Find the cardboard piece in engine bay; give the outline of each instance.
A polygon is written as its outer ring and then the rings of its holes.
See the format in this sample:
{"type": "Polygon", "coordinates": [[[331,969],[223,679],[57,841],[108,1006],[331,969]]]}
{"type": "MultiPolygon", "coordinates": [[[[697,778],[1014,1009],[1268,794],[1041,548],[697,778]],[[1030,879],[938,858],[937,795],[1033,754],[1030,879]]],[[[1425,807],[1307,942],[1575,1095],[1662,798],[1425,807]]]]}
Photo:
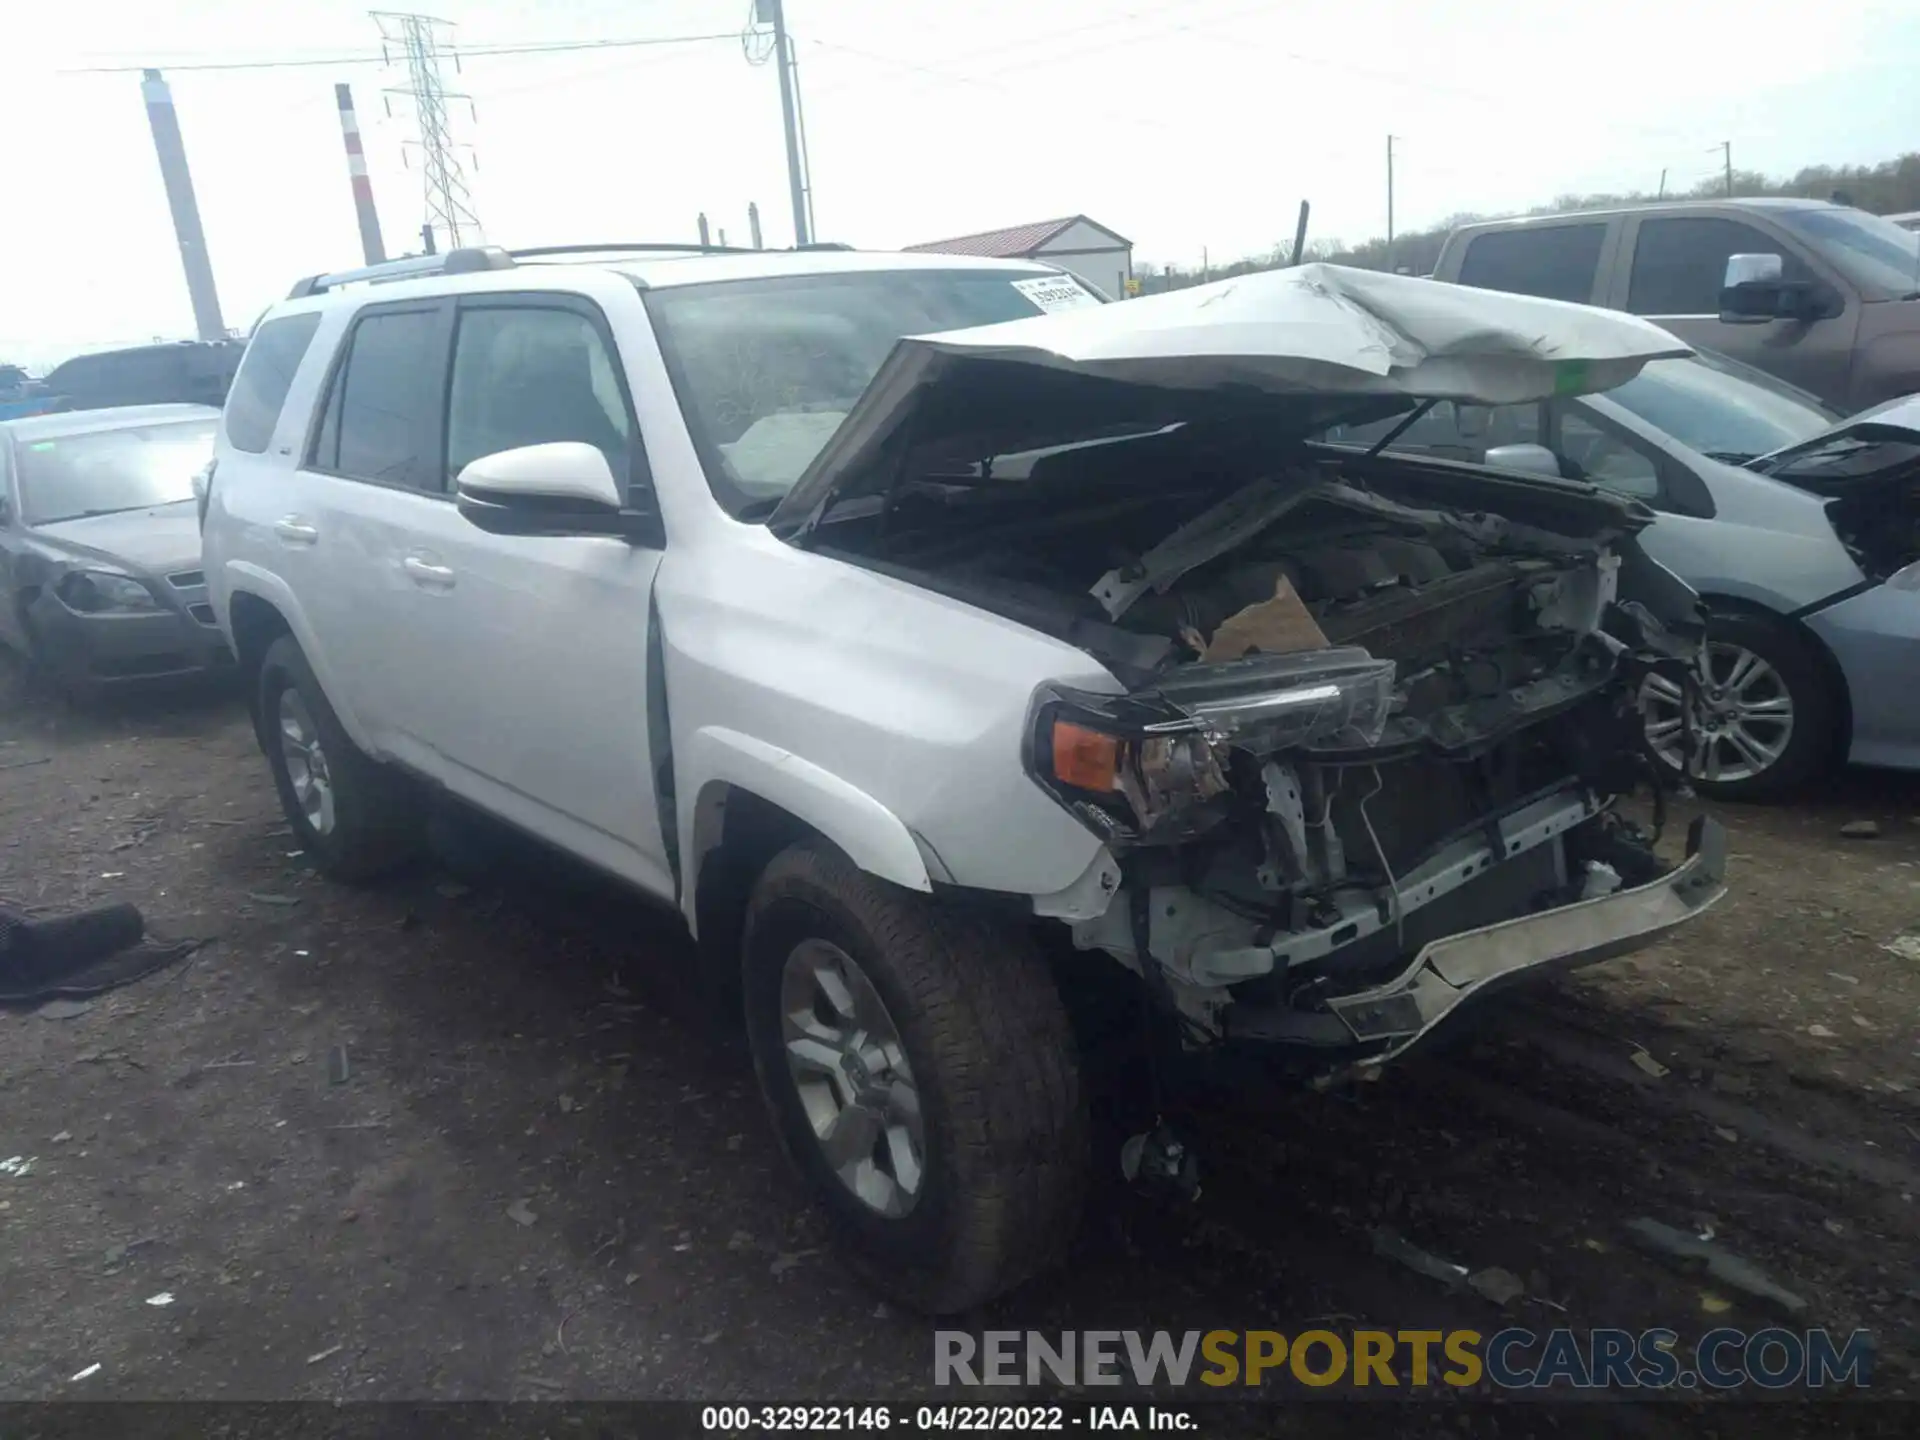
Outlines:
{"type": "Polygon", "coordinates": [[[1634,537],[1653,513],[1596,486],[1306,443],[1329,423],[1391,415],[1437,399],[1492,406],[1607,389],[1688,348],[1652,324],[1613,312],[1390,275],[1314,265],[902,342],[769,521],[776,534],[1058,634],[1105,664],[1103,683],[1039,688],[1020,757],[1033,781],[1084,823],[1091,858],[1077,883],[1031,903],[1136,971],[1185,1018],[1190,1038],[1245,1037],[1375,1062],[1406,1050],[1467,998],[1509,981],[1642,948],[1722,896],[1725,837],[1714,821],[1696,821],[1679,866],[1655,859],[1650,835],[1611,814],[1616,798],[1648,777],[1636,696],[1648,673],[1687,674],[1701,633],[1697,596],[1643,553],[1634,537]],[[1198,467],[1222,482],[1145,533],[1087,528],[1068,621],[1051,623],[1034,576],[1054,577],[1074,504],[1098,495],[1105,515],[1179,491],[1198,467]],[[1206,634],[1247,603],[1293,594],[1312,611],[1326,647],[1202,664],[1206,634]]]}

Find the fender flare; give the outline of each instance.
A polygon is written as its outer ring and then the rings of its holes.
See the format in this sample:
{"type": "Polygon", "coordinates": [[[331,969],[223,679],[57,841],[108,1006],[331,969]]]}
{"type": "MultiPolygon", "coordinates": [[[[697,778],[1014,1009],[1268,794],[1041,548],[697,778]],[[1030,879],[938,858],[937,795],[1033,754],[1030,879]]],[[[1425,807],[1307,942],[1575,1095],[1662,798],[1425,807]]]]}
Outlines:
{"type": "Polygon", "coordinates": [[[693,912],[703,866],[723,836],[724,798],[732,787],[750,793],[788,813],[843,850],[859,869],[908,889],[931,893],[932,881],[926,855],[908,827],[887,807],[846,780],[787,750],[725,727],[710,726],[697,729],[683,745],[676,745],[676,768],[683,780],[682,793],[693,793],[696,801],[683,812],[682,853],[690,859],[682,896],[689,923],[698,924],[693,912]]]}
{"type": "Polygon", "coordinates": [[[366,754],[378,757],[345,689],[337,683],[324,652],[302,608],[287,585],[278,576],[246,561],[230,560],[226,567],[227,584],[219,618],[228,643],[238,652],[231,624],[233,597],[244,594],[275,609],[300,648],[343,728],[356,746],[366,754]]]}

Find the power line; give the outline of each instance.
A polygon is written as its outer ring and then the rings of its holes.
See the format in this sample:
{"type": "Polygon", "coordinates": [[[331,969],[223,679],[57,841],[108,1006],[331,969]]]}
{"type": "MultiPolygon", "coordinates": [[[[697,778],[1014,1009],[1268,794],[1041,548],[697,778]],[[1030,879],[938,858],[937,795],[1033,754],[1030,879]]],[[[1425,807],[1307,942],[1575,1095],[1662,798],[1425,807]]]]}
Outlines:
{"type": "MultiPolygon", "coordinates": [[[[833,41],[806,37],[806,43],[824,50],[841,53],[902,72],[921,76],[947,84],[979,89],[1015,99],[1027,98],[1022,91],[996,80],[937,68],[833,41]]],[[[1174,133],[1167,124],[1130,111],[1098,107],[1076,107],[1076,114],[1086,118],[1096,118],[1137,129],[1164,140],[1174,133]]],[[[1353,155],[1360,153],[1351,143],[1323,144],[1316,147],[1322,154],[1353,155]]],[[[828,86],[821,94],[833,93],[844,86],[828,86]]]]}
{"type": "Polygon", "coordinates": [[[611,75],[629,75],[644,65],[648,68],[671,62],[675,57],[667,56],[648,62],[626,59],[592,65],[585,68],[568,70],[502,86],[488,84],[479,88],[479,98],[484,99],[491,105],[501,100],[533,91],[551,88],[558,85],[572,85],[611,75]]]}
{"type": "MultiPolygon", "coordinates": [[[[1038,46],[1095,30],[1111,30],[1112,18],[1027,37],[1016,43],[994,46],[942,57],[947,63],[986,60],[1008,54],[1028,55],[1021,63],[994,67],[995,77],[1079,60],[1105,52],[1167,38],[1183,30],[1198,34],[1191,24],[1182,23],[1145,31],[1130,31],[1096,44],[1081,46],[1060,54],[1032,56],[1031,52],[1038,46]]],[[[916,71],[964,84],[976,84],[1010,93],[1005,87],[948,69],[936,70],[891,56],[810,37],[808,42],[886,65],[916,71]]],[[[1202,18],[1205,24],[1231,24],[1271,11],[1270,5],[1237,8],[1226,13],[1202,18]]],[[[1135,11],[1121,11],[1119,19],[1149,20],[1186,6],[1166,5],[1135,11]]],[[[844,87],[832,85],[824,94],[844,87]]]]}
{"type": "MultiPolygon", "coordinates": [[[[572,42],[461,47],[461,59],[535,55],[738,40],[738,32],[691,35],[610,38],[572,42]]],[[[261,60],[169,62],[160,68],[170,72],[259,70],[329,66],[385,64],[385,58],[378,52],[261,60]]],[[[54,73],[65,74],[135,73],[151,67],[142,65],[70,67],[54,73]]]]}

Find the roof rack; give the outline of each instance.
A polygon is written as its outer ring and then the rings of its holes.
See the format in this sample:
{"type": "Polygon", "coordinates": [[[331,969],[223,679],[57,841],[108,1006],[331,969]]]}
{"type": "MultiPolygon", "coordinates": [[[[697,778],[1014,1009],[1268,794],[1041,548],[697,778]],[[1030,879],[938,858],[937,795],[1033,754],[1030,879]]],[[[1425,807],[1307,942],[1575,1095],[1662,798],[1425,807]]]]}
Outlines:
{"type": "MultiPolygon", "coordinates": [[[[459,247],[440,254],[409,257],[376,265],[306,277],[295,284],[288,299],[299,299],[356,283],[381,283],[428,276],[474,273],[515,268],[519,260],[600,254],[648,253],[733,254],[767,253],[743,247],[693,243],[653,242],[618,242],[607,244],[577,244],[508,250],[495,246],[459,247]]],[[[792,247],[793,251],[850,251],[853,247],[842,242],[813,242],[792,247]]]]}
{"type": "Polygon", "coordinates": [[[310,276],[298,281],[289,294],[289,299],[299,299],[355,283],[381,283],[433,275],[469,273],[512,268],[515,262],[509,253],[497,247],[462,247],[440,254],[416,256],[355,269],[310,276]]]}

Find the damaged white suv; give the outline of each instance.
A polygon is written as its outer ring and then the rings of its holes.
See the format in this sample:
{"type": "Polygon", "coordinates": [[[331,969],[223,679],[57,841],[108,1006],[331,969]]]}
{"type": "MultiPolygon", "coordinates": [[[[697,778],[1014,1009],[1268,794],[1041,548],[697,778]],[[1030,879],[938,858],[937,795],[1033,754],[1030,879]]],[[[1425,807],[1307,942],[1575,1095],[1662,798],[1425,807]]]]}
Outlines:
{"type": "Polygon", "coordinates": [[[1702,822],[1671,869],[1614,801],[1650,776],[1634,696],[1656,668],[1689,685],[1700,622],[1694,595],[1639,549],[1649,510],[1587,485],[1314,443],[1323,429],[1450,399],[1495,405],[1616,385],[1683,346],[1630,316],[1314,265],[1110,306],[1037,265],[830,251],[672,256],[469,251],[304,282],[258,326],[227,406],[207,503],[204,562],[217,614],[252,681],[258,730],[292,826],[332,874],[360,880],[413,853],[429,789],[446,790],[675,906],[699,941],[701,963],[739,979],[757,1068],[780,1139],[859,1268],[891,1294],[934,1312],[976,1304],[1063,1255],[1090,1160],[1086,1099],[1057,954],[1105,952],[1180,1046],[1266,1045],[1325,1075],[1390,1060],[1488,987],[1640,947],[1721,896],[1724,837],[1702,822]]]}

